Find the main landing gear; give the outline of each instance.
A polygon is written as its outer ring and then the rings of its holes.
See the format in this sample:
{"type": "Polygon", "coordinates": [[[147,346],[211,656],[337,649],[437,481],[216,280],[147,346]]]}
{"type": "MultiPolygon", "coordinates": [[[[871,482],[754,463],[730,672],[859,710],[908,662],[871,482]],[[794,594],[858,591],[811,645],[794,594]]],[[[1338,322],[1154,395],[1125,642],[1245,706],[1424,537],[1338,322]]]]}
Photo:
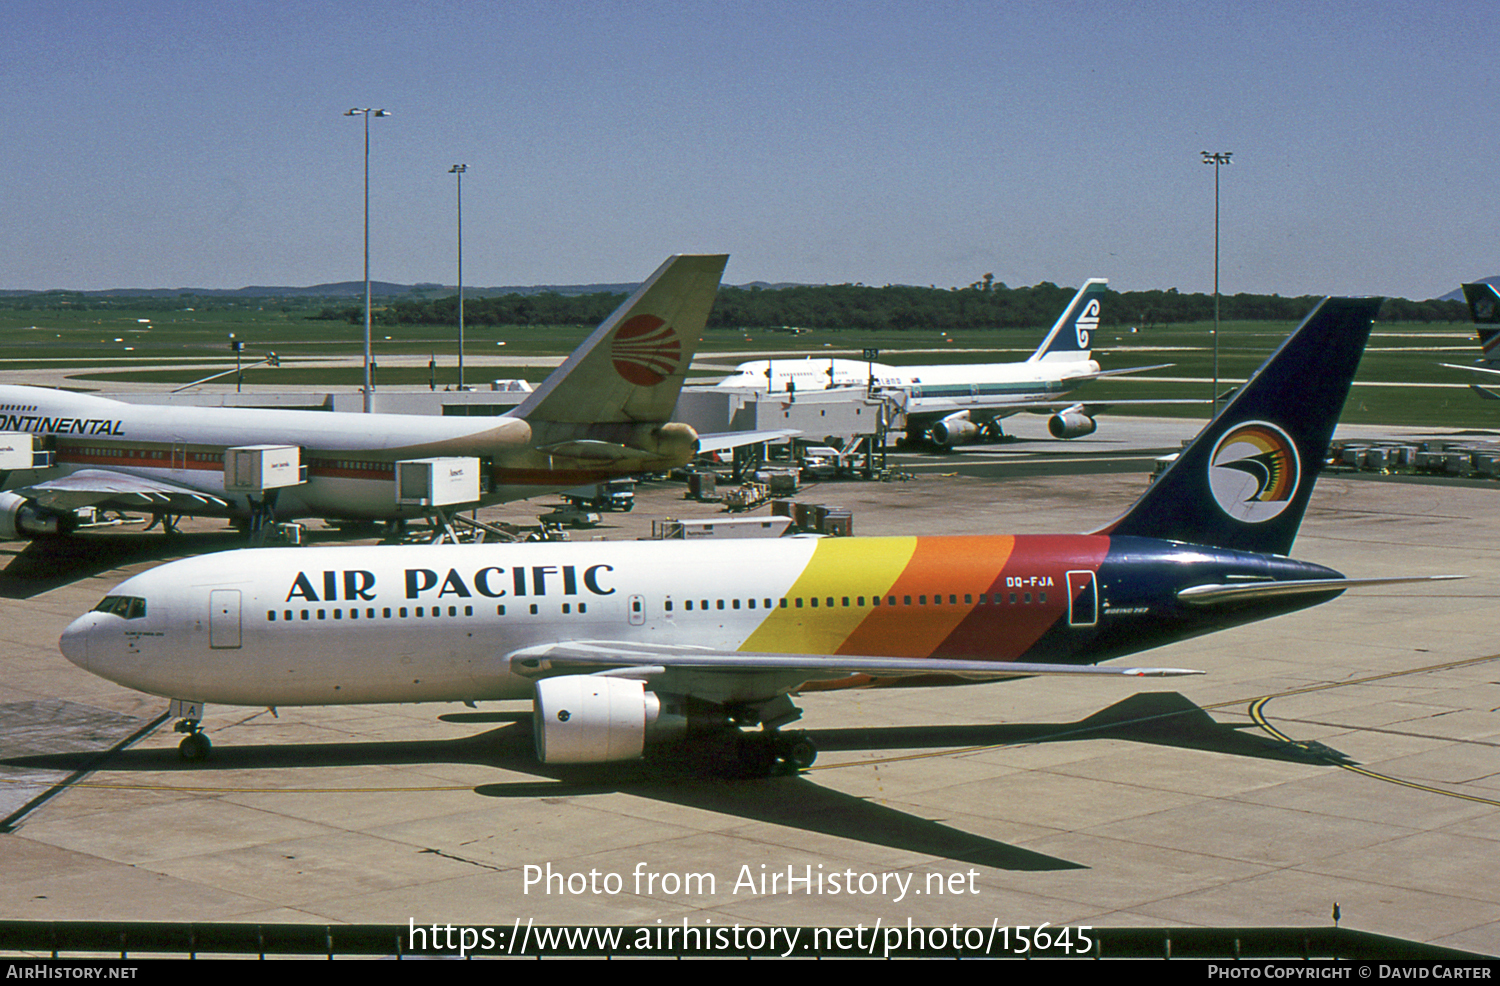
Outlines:
{"type": "Polygon", "coordinates": [[[811,767],[815,761],[818,753],[816,746],[803,730],[784,733],[777,731],[770,731],[764,738],[770,749],[774,765],[770,773],[777,774],[796,774],[811,767]]]}
{"type": "Polygon", "coordinates": [[[801,718],[801,712],[784,693],[758,706],[730,709],[729,722],[731,727],[760,724],[760,732],[747,732],[733,727],[729,731],[731,738],[737,741],[731,748],[735,754],[740,774],[749,777],[792,775],[811,767],[817,756],[817,747],[803,730],[782,731],[782,727],[801,718]]]}

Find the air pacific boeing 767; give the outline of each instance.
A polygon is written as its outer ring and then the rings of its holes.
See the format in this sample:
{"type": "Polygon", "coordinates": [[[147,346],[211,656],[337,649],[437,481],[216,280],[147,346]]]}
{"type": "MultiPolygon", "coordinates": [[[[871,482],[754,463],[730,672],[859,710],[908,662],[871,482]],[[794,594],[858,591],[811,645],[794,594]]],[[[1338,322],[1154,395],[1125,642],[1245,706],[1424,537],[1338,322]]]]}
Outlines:
{"type": "Polygon", "coordinates": [[[806,735],[781,729],[801,715],[789,697],[801,691],[896,684],[944,684],[1029,675],[1169,675],[1195,672],[1146,667],[1095,667],[1096,663],[1328,601],[1360,581],[1288,556],[1380,300],[1328,299],[1314,312],[1123,517],[1093,534],[599,543],[245,550],[170,563],[125,581],[62,634],[61,650],[75,664],[123,685],[173,700],[185,758],[198,759],[210,751],[200,725],[203,703],[264,706],[533,699],[536,752],[548,764],[631,760],[658,742],[726,744],[753,769],[808,766],[816,752],[806,735]]]}

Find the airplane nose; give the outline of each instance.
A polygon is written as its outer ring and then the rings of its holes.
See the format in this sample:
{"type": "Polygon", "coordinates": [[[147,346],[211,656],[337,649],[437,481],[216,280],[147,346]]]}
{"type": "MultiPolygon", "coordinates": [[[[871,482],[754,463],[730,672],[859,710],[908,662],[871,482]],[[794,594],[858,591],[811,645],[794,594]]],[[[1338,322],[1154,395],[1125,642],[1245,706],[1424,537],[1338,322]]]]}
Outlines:
{"type": "Polygon", "coordinates": [[[82,668],[88,670],[88,638],[93,622],[92,613],[74,620],[64,631],[59,642],[60,650],[69,661],[82,668]]]}

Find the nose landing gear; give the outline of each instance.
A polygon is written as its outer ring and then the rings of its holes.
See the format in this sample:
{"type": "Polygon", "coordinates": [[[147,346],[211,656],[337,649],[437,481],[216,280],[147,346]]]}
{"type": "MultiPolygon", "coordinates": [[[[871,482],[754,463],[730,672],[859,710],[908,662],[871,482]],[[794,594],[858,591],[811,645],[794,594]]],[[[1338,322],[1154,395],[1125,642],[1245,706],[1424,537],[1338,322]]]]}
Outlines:
{"type": "Polygon", "coordinates": [[[206,734],[202,732],[200,723],[203,712],[202,703],[173,699],[170,704],[168,715],[178,719],[173,728],[175,732],[187,734],[178,746],[180,758],[191,763],[207,759],[212,749],[212,744],[206,734]]]}

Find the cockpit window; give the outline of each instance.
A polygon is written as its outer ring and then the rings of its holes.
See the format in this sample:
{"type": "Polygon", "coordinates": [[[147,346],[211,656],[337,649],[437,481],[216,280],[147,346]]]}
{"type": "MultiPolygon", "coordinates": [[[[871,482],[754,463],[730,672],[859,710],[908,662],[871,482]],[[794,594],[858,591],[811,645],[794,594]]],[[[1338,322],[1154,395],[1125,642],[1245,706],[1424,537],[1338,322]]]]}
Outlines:
{"type": "Polygon", "coordinates": [[[99,604],[94,607],[94,611],[114,614],[128,620],[143,618],[146,614],[146,599],[139,597],[113,596],[106,596],[99,604]]]}

